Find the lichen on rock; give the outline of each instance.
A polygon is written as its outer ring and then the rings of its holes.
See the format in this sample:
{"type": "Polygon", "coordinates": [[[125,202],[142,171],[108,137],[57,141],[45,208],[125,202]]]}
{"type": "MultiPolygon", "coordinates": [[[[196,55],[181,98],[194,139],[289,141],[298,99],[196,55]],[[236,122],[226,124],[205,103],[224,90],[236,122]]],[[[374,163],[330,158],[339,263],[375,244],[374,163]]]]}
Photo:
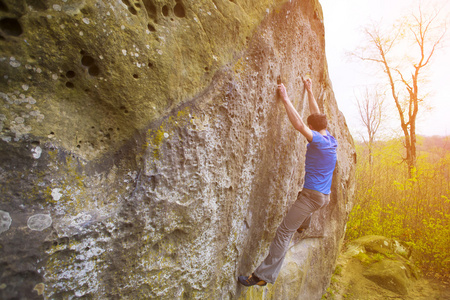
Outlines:
{"type": "Polygon", "coordinates": [[[2,233],[8,230],[9,230],[12,220],[9,213],[4,211],[0,210],[0,233],[2,233]]]}

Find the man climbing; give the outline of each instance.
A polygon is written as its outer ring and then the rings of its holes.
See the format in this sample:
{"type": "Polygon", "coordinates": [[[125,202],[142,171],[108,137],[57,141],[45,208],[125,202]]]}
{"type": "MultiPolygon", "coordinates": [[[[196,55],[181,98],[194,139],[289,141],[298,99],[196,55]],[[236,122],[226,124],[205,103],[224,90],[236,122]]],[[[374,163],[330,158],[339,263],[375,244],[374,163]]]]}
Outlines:
{"type": "Polygon", "coordinates": [[[305,182],[302,191],[298,194],[297,199],[290,208],[287,214],[278,228],[275,236],[270,246],[268,255],[259,267],[249,276],[239,276],[238,281],[242,284],[246,286],[258,285],[263,286],[269,283],[274,283],[278,275],[282,265],[292,237],[297,230],[300,232],[304,230],[308,227],[312,213],[322,207],[326,206],[329,202],[329,195],[331,191],[332,176],[336,163],[337,157],[336,153],[337,143],[335,139],[327,130],[327,120],[325,115],[321,113],[313,94],[311,78],[303,79],[308,95],[309,108],[311,114],[307,119],[307,126],[303,121],[301,117],[289,99],[284,85],[278,81],[278,93],[285,107],[289,119],[292,124],[308,141],[305,164],[305,182]]]}

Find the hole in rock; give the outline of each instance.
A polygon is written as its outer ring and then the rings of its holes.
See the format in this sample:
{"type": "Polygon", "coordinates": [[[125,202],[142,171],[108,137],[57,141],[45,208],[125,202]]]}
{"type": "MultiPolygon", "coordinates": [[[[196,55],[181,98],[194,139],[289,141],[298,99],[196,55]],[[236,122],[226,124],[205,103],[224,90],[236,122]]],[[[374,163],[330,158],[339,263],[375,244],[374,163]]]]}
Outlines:
{"type": "Polygon", "coordinates": [[[66,77],[68,78],[72,78],[76,76],[74,75],[76,75],[74,71],[69,71],[66,73],[66,77]]]}
{"type": "Polygon", "coordinates": [[[29,6],[33,8],[33,10],[45,11],[46,10],[49,8],[48,4],[45,2],[49,2],[46,0],[29,0],[25,1],[29,6]]]}
{"type": "Polygon", "coordinates": [[[22,28],[20,24],[17,19],[11,18],[5,18],[0,20],[0,28],[5,34],[13,36],[20,36],[23,32],[22,28]]]}
{"type": "Polygon", "coordinates": [[[98,76],[100,74],[100,70],[98,66],[94,65],[95,66],[91,66],[88,71],[88,73],[92,76],[98,76]]]}
{"type": "Polygon", "coordinates": [[[137,13],[136,9],[134,8],[128,0],[122,0],[122,1],[127,7],[130,12],[134,15],[138,14],[137,13]]]}
{"type": "Polygon", "coordinates": [[[40,142],[38,141],[33,141],[30,143],[34,146],[39,146],[40,144],[40,142]]]}
{"type": "Polygon", "coordinates": [[[79,145],[75,146],[79,149],[82,147],[79,145]]]}
{"type": "Polygon", "coordinates": [[[135,3],[135,5],[137,8],[141,8],[141,7],[140,3],[135,3]]]}
{"type": "Polygon", "coordinates": [[[138,74],[133,74],[133,78],[138,79],[139,78],[138,74]]]}
{"type": "Polygon", "coordinates": [[[125,114],[128,114],[129,111],[127,110],[125,106],[121,106],[120,109],[124,111],[125,114]]]}
{"type": "Polygon", "coordinates": [[[155,27],[153,25],[149,24],[148,23],[148,27],[147,25],[149,31],[154,32],[156,31],[155,27]]]}
{"type": "Polygon", "coordinates": [[[95,60],[90,56],[85,55],[85,56],[82,57],[81,62],[84,66],[90,66],[94,64],[95,62],[95,60]]]}
{"type": "Polygon", "coordinates": [[[74,88],[74,84],[71,82],[66,82],[66,87],[71,88],[71,89],[74,88]]]}
{"type": "Polygon", "coordinates": [[[169,14],[169,9],[167,5],[164,5],[162,8],[162,14],[167,17],[169,14]]]}
{"type": "Polygon", "coordinates": [[[153,67],[153,63],[149,62],[148,65],[149,68],[152,68],[153,67]]]}
{"type": "Polygon", "coordinates": [[[127,7],[131,6],[131,3],[127,0],[122,0],[122,1],[127,7]]]}
{"type": "Polygon", "coordinates": [[[184,18],[186,16],[184,7],[182,3],[180,2],[179,2],[175,5],[174,10],[174,12],[175,16],[176,16],[180,18],[184,18]]]}
{"type": "Polygon", "coordinates": [[[132,6],[128,6],[128,10],[134,15],[137,15],[137,13],[136,9],[132,6]]]}
{"type": "Polygon", "coordinates": [[[82,49],[80,52],[81,55],[84,55],[85,53],[84,49],[83,51],[82,49]]]}
{"type": "Polygon", "coordinates": [[[8,12],[8,8],[7,7],[3,2],[4,1],[0,1],[0,11],[8,12]]]}
{"type": "Polygon", "coordinates": [[[150,0],[143,0],[144,5],[148,15],[150,19],[156,20],[157,13],[157,9],[153,2],[150,0]]]}

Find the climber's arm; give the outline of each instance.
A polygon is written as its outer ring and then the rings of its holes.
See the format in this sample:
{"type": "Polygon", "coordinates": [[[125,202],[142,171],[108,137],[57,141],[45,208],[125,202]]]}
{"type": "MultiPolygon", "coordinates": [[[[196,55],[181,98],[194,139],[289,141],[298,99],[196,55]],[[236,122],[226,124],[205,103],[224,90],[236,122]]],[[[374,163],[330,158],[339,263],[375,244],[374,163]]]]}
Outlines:
{"type": "Polygon", "coordinates": [[[308,99],[310,111],[311,114],[317,113],[320,114],[320,110],[316,101],[313,94],[312,87],[312,80],[309,78],[303,78],[303,81],[308,94],[308,99]]]}
{"type": "Polygon", "coordinates": [[[291,102],[288,96],[284,85],[282,83],[278,85],[278,93],[284,105],[289,119],[292,124],[296,130],[298,130],[302,135],[306,137],[308,141],[312,141],[312,137],[313,137],[311,129],[304,123],[301,117],[291,102]]]}

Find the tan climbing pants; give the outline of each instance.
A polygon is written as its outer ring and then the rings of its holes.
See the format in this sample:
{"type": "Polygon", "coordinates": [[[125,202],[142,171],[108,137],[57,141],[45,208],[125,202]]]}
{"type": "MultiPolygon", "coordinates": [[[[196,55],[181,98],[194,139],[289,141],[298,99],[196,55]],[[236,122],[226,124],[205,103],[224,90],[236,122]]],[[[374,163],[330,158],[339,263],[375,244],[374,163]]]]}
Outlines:
{"type": "Polygon", "coordinates": [[[291,239],[295,232],[312,213],[322,207],[326,206],[329,202],[330,196],[316,191],[307,189],[303,189],[299,194],[296,201],[294,203],[290,208],[287,214],[278,228],[275,236],[270,246],[268,255],[260,266],[255,270],[254,274],[260,279],[270,283],[274,283],[281,269],[291,239]]]}

